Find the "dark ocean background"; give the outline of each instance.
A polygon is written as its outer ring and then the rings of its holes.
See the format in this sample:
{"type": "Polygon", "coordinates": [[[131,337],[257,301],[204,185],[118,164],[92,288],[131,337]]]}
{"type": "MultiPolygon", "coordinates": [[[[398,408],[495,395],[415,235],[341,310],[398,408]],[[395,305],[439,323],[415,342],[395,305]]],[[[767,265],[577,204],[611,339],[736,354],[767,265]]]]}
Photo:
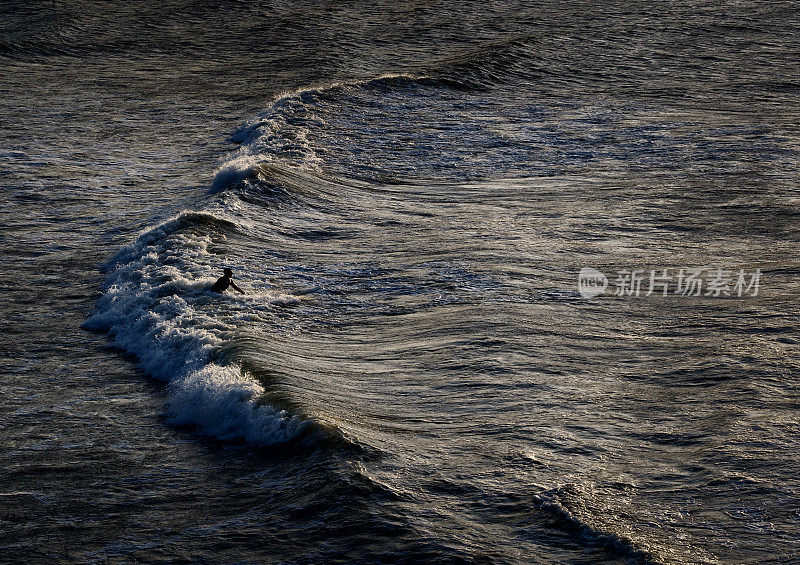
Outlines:
{"type": "Polygon", "coordinates": [[[0,354],[0,562],[472,563],[800,563],[799,347],[800,233],[800,12],[795,2],[194,2],[4,1],[0,5],[0,232],[4,332],[0,354]],[[576,281],[583,266],[606,272],[698,268],[761,272],[758,296],[580,296],[576,281]],[[231,267],[245,295],[208,292],[223,267],[231,267]]]}

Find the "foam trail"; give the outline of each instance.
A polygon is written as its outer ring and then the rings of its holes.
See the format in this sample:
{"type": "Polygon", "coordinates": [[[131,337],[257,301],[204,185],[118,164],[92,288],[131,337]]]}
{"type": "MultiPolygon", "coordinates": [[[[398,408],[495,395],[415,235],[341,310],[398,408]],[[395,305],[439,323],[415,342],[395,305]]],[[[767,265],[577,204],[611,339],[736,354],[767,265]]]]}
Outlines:
{"type": "Polygon", "coordinates": [[[106,267],[110,272],[95,312],[84,325],[86,329],[108,332],[115,346],[136,356],[142,369],[151,376],[168,383],[167,419],[171,424],[195,426],[200,433],[226,440],[234,439],[264,445],[284,443],[304,437],[313,422],[260,402],[264,388],[235,364],[225,362],[221,354],[222,347],[231,339],[234,328],[221,322],[215,315],[219,306],[220,295],[210,293],[211,279],[194,279],[186,275],[193,270],[207,272],[210,267],[206,248],[211,238],[187,233],[182,228],[200,223],[216,223],[221,226],[231,226],[231,222],[209,215],[183,214],[144,233],[132,244],[123,249],[106,267]]]}

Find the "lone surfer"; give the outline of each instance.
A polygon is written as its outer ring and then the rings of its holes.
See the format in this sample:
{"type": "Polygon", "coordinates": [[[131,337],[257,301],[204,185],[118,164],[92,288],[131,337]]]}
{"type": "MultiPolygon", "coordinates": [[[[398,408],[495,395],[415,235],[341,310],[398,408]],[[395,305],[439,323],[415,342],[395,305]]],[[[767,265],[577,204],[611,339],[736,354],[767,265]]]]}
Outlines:
{"type": "Polygon", "coordinates": [[[223,276],[218,279],[213,285],[212,290],[218,293],[222,293],[230,286],[234,289],[240,293],[244,294],[244,291],[237,286],[232,280],[233,274],[232,269],[226,267],[223,271],[223,276]]]}

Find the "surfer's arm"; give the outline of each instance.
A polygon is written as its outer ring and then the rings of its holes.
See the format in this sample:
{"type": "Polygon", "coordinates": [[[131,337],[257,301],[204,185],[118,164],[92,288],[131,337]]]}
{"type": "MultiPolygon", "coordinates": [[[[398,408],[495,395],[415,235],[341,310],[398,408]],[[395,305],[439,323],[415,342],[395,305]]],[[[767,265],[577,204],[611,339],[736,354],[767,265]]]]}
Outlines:
{"type": "Polygon", "coordinates": [[[240,293],[245,294],[245,292],[241,289],[234,283],[231,280],[231,285],[233,289],[234,289],[240,293]]]}

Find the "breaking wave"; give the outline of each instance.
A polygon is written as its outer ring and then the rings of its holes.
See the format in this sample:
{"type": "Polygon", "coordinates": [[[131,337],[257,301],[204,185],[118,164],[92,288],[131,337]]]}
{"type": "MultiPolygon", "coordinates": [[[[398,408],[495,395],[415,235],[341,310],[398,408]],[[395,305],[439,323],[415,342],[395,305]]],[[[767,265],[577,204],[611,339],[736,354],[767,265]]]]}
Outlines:
{"type": "MultiPolygon", "coordinates": [[[[140,235],[135,242],[118,253],[105,267],[108,273],[103,293],[95,312],[85,324],[86,329],[108,333],[114,346],[135,356],[145,373],[168,384],[167,420],[173,425],[194,426],[200,434],[226,440],[242,440],[252,444],[271,445],[311,438],[312,420],[265,403],[263,386],[234,362],[225,358],[226,344],[235,336],[235,324],[218,319],[219,303],[233,299],[210,291],[213,280],[198,275],[211,270],[207,249],[213,236],[192,230],[200,225],[220,231],[236,230],[236,223],[207,213],[184,213],[140,235]]],[[[271,297],[278,305],[287,298],[277,294],[271,297]]]]}

